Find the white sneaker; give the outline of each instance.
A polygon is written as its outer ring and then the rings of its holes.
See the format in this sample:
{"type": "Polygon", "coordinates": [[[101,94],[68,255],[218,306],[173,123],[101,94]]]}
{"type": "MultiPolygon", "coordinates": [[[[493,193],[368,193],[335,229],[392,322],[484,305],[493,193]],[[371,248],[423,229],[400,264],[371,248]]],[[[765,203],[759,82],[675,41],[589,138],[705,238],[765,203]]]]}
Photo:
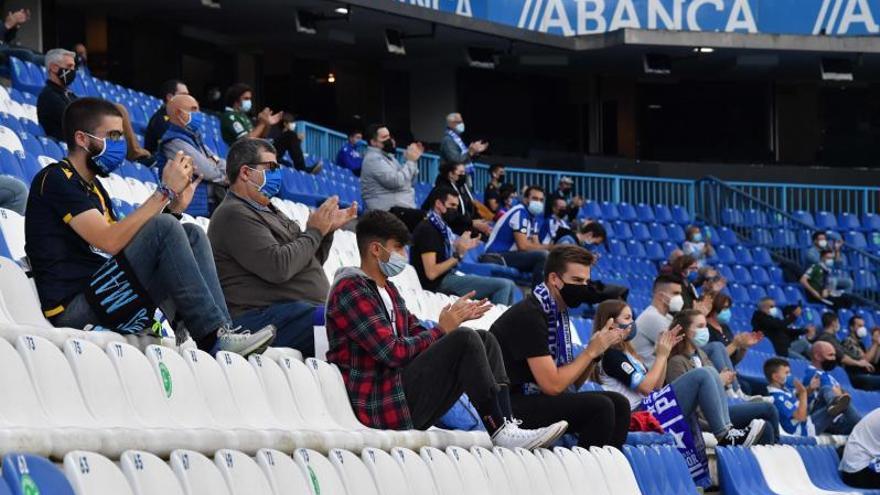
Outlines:
{"type": "Polygon", "coordinates": [[[514,420],[505,420],[504,425],[496,431],[492,437],[492,441],[495,446],[504,447],[510,449],[514,449],[518,447],[530,450],[536,448],[552,445],[558,438],[564,434],[568,426],[567,421],[561,421],[545,427],[536,429],[523,429],[519,427],[522,421],[514,419],[514,420]]]}
{"type": "Polygon", "coordinates": [[[271,344],[275,337],[276,329],[273,325],[268,325],[255,332],[248,330],[243,330],[240,326],[234,328],[224,327],[219,329],[217,333],[217,340],[212,352],[225,351],[241,355],[244,357],[254,353],[259,353],[263,351],[271,344]]]}

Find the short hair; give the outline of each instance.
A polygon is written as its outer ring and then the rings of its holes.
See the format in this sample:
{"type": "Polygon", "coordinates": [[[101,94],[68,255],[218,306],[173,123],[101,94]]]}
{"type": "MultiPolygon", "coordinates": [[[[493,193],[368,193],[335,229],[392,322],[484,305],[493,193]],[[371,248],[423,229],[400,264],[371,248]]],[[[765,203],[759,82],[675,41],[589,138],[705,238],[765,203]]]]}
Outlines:
{"type": "Polygon", "coordinates": [[[815,242],[819,236],[826,236],[827,238],[827,233],[824,231],[817,231],[812,234],[811,239],[815,242]]]}
{"type": "Polygon", "coordinates": [[[652,287],[652,293],[657,291],[661,286],[666,285],[680,285],[680,282],[675,278],[669,275],[660,275],[655,278],[652,287]]]}
{"type": "Polygon", "coordinates": [[[772,297],[768,296],[764,296],[758,300],[758,304],[759,306],[769,301],[770,302],[774,302],[775,304],[775,300],[772,297]]]}
{"type": "Polygon", "coordinates": [[[226,159],[226,170],[230,185],[234,183],[237,179],[243,166],[261,161],[259,156],[261,152],[268,152],[277,154],[275,147],[268,140],[257,138],[244,137],[234,142],[228,151],[226,159]]]}
{"type": "Polygon", "coordinates": [[[358,134],[362,134],[362,131],[359,129],[351,129],[347,134],[349,138],[354,136],[358,134]]]}
{"type": "Polygon", "coordinates": [[[864,323],[864,319],[862,316],[858,315],[855,315],[851,316],[848,322],[848,328],[853,328],[853,326],[856,320],[861,319],[864,323]]]}
{"type": "Polygon", "coordinates": [[[607,239],[607,234],[606,230],[602,224],[597,221],[593,221],[580,226],[579,232],[583,234],[591,234],[593,238],[599,239],[603,240],[603,241],[607,239]]]}
{"type": "Polygon", "coordinates": [[[559,245],[552,248],[547,257],[544,267],[544,278],[546,281],[551,273],[562,274],[566,269],[568,264],[577,264],[587,266],[591,266],[595,260],[594,255],[588,250],[580,246],[574,245],[559,245]]]}
{"type": "Polygon", "coordinates": [[[453,172],[454,170],[460,166],[464,166],[464,164],[455,162],[444,162],[439,166],[438,173],[438,177],[445,178],[449,174],[453,172]]]}
{"type": "Polygon", "coordinates": [[[433,189],[429,201],[430,209],[433,209],[434,203],[438,200],[445,202],[449,196],[459,197],[459,194],[449,186],[440,186],[433,189]]]}
{"type": "Polygon", "coordinates": [[[160,93],[159,98],[163,99],[168,95],[176,95],[178,85],[184,84],[181,80],[177,79],[169,79],[162,83],[160,87],[160,93]]]}
{"type": "Polygon", "coordinates": [[[45,67],[48,68],[51,64],[60,65],[62,61],[65,57],[74,57],[75,59],[76,54],[75,52],[61,48],[56,48],[48,51],[45,56],[45,67]]]}
{"type": "Polygon", "coordinates": [[[405,246],[410,243],[410,234],[405,224],[396,216],[390,212],[379,210],[373,210],[366,213],[358,219],[356,230],[356,237],[359,251],[361,255],[365,254],[370,243],[378,241],[383,243],[391,239],[396,240],[405,246]]]}
{"type": "Polygon", "coordinates": [[[530,185],[525,189],[524,194],[524,198],[528,198],[531,192],[536,191],[538,191],[545,194],[545,190],[540,186],[536,185],[530,185]]]}
{"type": "Polygon", "coordinates": [[[241,97],[244,93],[249,92],[253,92],[252,87],[247,84],[243,83],[235,83],[228,88],[225,95],[225,101],[228,106],[233,106],[241,97]]]}
{"type": "Polygon", "coordinates": [[[75,100],[68,105],[63,114],[62,125],[64,138],[69,150],[76,149],[75,134],[78,130],[94,134],[96,128],[100,125],[103,118],[109,116],[123,118],[122,113],[114,103],[100,98],[84,97],[75,100]]]}
{"type": "Polygon", "coordinates": [[[489,166],[489,172],[490,174],[496,172],[498,169],[505,168],[505,165],[496,163],[489,166]]]}
{"type": "Polygon", "coordinates": [[[839,318],[837,313],[833,311],[829,311],[822,314],[821,319],[822,327],[826,327],[839,318]]]}
{"type": "Polygon", "coordinates": [[[387,127],[384,123],[374,123],[369,125],[366,129],[365,133],[365,137],[369,140],[373,140],[378,139],[378,134],[380,129],[387,127]]]}
{"type": "Polygon", "coordinates": [[[790,367],[789,361],[783,358],[779,357],[772,357],[767,359],[764,363],[763,368],[764,375],[768,382],[770,382],[772,375],[782,367],[790,367]]]}
{"type": "Polygon", "coordinates": [[[820,251],[820,258],[821,258],[829,254],[834,254],[834,251],[829,249],[824,249],[820,251]]]}
{"type": "Polygon", "coordinates": [[[727,306],[732,306],[732,300],[730,296],[724,293],[719,293],[714,296],[712,306],[710,314],[716,315],[722,311],[727,306]]]}
{"type": "Polygon", "coordinates": [[[671,263],[671,267],[673,271],[673,273],[677,275],[682,273],[688,267],[697,263],[697,260],[694,256],[685,254],[677,258],[671,263]]]}

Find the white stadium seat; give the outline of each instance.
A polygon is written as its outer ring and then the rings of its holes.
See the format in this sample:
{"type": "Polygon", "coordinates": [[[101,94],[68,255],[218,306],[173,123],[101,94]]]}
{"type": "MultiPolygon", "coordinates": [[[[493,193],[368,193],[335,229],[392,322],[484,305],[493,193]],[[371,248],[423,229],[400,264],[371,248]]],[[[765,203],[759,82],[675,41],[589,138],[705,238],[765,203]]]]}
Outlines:
{"type": "Polygon", "coordinates": [[[271,359],[277,362],[283,357],[288,357],[303,362],[304,358],[300,350],[284,347],[269,347],[262,353],[262,357],[271,359]]]}
{"type": "Polygon", "coordinates": [[[489,485],[492,495],[514,495],[518,492],[511,487],[511,481],[506,474],[504,466],[501,461],[494,453],[487,449],[482,447],[472,447],[471,452],[481,467],[485,475],[489,485]]]}
{"type": "MultiPolygon", "coordinates": [[[[51,454],[53,441],[65,440],[63,430],[52,428],[35,392],[25,367],[16,351],[8,341],[0,339],[0,398],[0,456],[13,452],[30,452],[46,456],[51,454]]],[[[96,447],[100,444],[93,441],[96,447]]]]}
{"type": "Polygon", "coordinates": [[[19,261],[26,257],[25,246],[25,220],[23,216],[14,211],[3,208],[0,208],[0,229],[6,241],[7,246],[14,260],[19,261]]]}
{"type": "Polygon", "coordinates": [[[379,495],[380,491],[377,487],[373,478],[361,459],[349,451],[338,449],[332,449],[329,455],[330,462],[336,470],[345,487],[345,490],[348,495],[379,495]]]}
{"type": "Polygon", "coordinates": [[[401,466],[394,460],[390,454],[382,450],[373,448],[365,448],[362,453],[361,458],[371,475],[377,487],[382,495],[409,495],[416,492],[411,490],[401,466]]]}
{"type": "Polygon", "coordinates": [[[431,472],[422,458],[412,450],[401,448],[392,448],[391,455],[401,468],[405,476],[410,489],[410,493],[422,495],[438,495],[439,491],[435,483],[431,472]]]}
{"type": "Polygon", "coordinates": [[[14,153],[19,152],[24,153],[24,148],[19,138],[14,131],[5,126],[0,126],[0,148],[4,148],[14,153]]]}
{"type": "Polygon", "coordinates": [[[751,448],[769,488],[778,495],[831,495],[837,493],[820,489],[812,483],[800,456],[792,446],[772,445],[774,446],[755,446],[751,448]]]}
{"type": "Polygon", "coordinates": [[[556,454],[560,459],[568,475],[571,485],[577,490],[578,487],[589,486],[595,495],[611,495],[600,467],[593,456],[588,451],[580,449],[585,455],[581,456],[573,450],[560,447],[554,449],[556,454]]]}
{"type": "Polygon", "coordinates": [[[462,481],[456,467],[445,453],[438,449],[431,447],[425,447],[420,450],[420,456],[430,471],[438,490],[439,495],[461,495],[465,489],[462,481]]]}
{"type": "MultiPolygon", "coordinates": [[[[456,468],[464,487],[463,495],[484,495],[493,493],[482,467],[474,456],[466,449],[459,447],[451,446],[446,449],[446,454],[456,468]]],[[[508,495],[506,494],[495,494],[498,495],[508,495]]]]}
{"type": "Polygon", "coordinates": [[[344,483],[328,459],[316,451],[308,449],[297,449],[294,453],[293,458],[303,473],[310,481],[312,495],[346,495],[346,491],[344,483]]]}
{"type": "Polygon", "coordinates": [[[153,453],[138,451],[128,451],[122,454],[120,461],[121,469],[135,495],[185,495],[176,476],[169,466],[153,453]]]}
{"type": "Polygon", "coordinates": [[[116,465],[104,456],[92,452],[82,451],[73,451],[64,456],[64,472],[77,495],[134,495],[134,494],[124,475],[116,465]]]}
{"type": "Polygon", "coordinates": [[[170,461],[172,469],[177,477],[185,495],[231,495],[228,486],[214,463],[208,458],[200,453],[193,451],[179,450],[172,453],[170,461]]]}
{"type": "Polygon", "coordinates": [[[227,449],[222,449],[216,452],[214,460],[229,489],[230,495],[243,495],[272,494],[271,488],[261,469],[251,457],[239,451],[227,449]]]}
{"type": "Polygon", "coordinates": [[[58,161],[53,158],[48,156],[42,155],[41,155],[37,157],[38,164],[39,163],[40,164],[42,168],[44,168],[49,165],[53,164],[57,162],[58,161]]]}
{"type": "MultiPolygon", "coordinates": [[[[608,481],[607,485],[612,495],[640,495],[641,493],[636,479],[629,464],[621,452],[611,447],[600,448],[595,446],[590,448],[589,452],[595,459],[601,468],[604,478],[608,481]],[[621,464],[621,457],[623,461],[621,464]]],[[[575,447],[576,452],[580,447],[575,447]]]]}
{"type": "Polygon", "coordinates": [[[521,461],[531,483],[533,493],[540,494],[552,494],[551,486],[547,476],[546,472],[537,457],[530,451],[520,448],[516,448],[513,452],[521,461]]]}
{"type": "Polygon", "coordinates": [[[256,460],[259,467],[260,467],[270,486],[274,495],[300,494],[306,495],[309,491],[309,485],[301,470],[295,463],[291,456],[279,451],[270,449],[262,449],[257,453],[256,460]]]}
{"type": "Polygon", "coordinates": [[[510,486],[512,490],[510,493],[514,495],[528,495],[534,493],[542,493],[539,491],[532,492],[532,482],[521,458],[514,451],[501,447],[494,447],[492,452],[502,465],[509,481],[510,486]]]}
{"type": "Polygon", "coordinates": [[[541,463],[544,469],[548,479],[551,492],[555,495],[574,495],[579,489],[571,485],[569,477],[559,457],[550,450],[541,448],[543,449],[535,449],[534,454],[541,463]]]}

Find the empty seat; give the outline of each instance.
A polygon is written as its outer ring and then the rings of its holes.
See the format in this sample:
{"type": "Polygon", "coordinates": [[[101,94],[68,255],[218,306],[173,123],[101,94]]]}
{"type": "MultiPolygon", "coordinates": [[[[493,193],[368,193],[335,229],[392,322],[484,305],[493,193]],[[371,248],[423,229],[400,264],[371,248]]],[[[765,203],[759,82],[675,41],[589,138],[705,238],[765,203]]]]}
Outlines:
{"type": "Polygon", "coordinates": [[[268,482],[262,471],[253,459],[245,454],[235,450],[223,449],[216,452],[214,461],[228,488],[231,495],[268,494],[272,492],[268,482]]]}
{"type": "MultiPolygon", "coordinates": [[[[613,495],[622,495],[641,494],[637,481],[628,462],[620,451],[611,447],[600,448],[598,447],[591,447],[589,453],[593,455],[598,463],[606,480],[609,480],[608,487],[613,495]]],[[[576,450],[581,447],[575,447],[576,450]]]]}
{"type": "Polygon", "coordinates": [[[581,491],[582,487],[573,487],[565,468],[558,456],[550,450],[541,448],[543,449],[535,449],[534,454],[541,463],[546,473],[551,491],[554,495],[564,495],[568,494],[573,495],[581,491]]]}
{"type": "MultiPolygon", "coordinates": [[[[309,485],[302,471],[290,456],[280,451],[269,449],[262,449],[257,453],[256,461],[270,485],[274,495],[283,495],[289,493],[300,493],[305,494],[309,492],[309,485]]],[[[320,485],[315,484],[317,479],[312,479],[314,493],[320,492],[320,485]]]]}
{"type": "Polygon", "coordinates": [[[506,474],[504,466],[498,457],[492,452],[482,447],[474,447],[470,449],[474,457],[482,468],[492,494],[498,495],[505,494],[515,495],[516,491],[511,487],[511,481],[506,474]]]}
{"type": "Polygon", "coordinates": [[[464,493],[467,494],[479,495],[492,493],[487,477],[482,467],[472,453],[460,447],[451,446],[446,449],[447,455],[455,466],[465,489],[464,493]]]}
{"type": "Polygon", "coordinates": [[[24,453],[6,454],[3,459],[2,472],[4,483],[0,481],[0,495],[37,495],[41,493],[55,495],[74,495],[74,491],[67,479],[54,463],[43,457],[24,453]]]}
{"type": "Polygon", "coordinates": [[[369,471],[361,459],[354,454],[348,451],[339,449],[333,449],[330,453],[329,458],[331,463],[336,470],[345,487],[345,492],[349,495],[378,495],[383,492],[377,487],[373,478],[369,471]]]}
{"type": "Polygon", "coordinates": [[[175,475],[168,465],[155,455],[147,452],[133,451],[124,452],[120,460],[121,468],[135,495],[185,495],[175,475]]]}
{"type": "Polygon", "coordinates": [[[586,450],[582,449],[578,452],[557,446],[554,450],[565,468],[572,486],[576,488],[589,486],[592,493],[596,495],[611,495],[610,490],[599,465],[593,456],[586,450]]]}
{"type": "Polygon", "coordinates": [[[534,493],[541,493],[546,490],[546,485],[534,491],[532,484],[533,482],[521,458],[514,451],[500,447],[496,447],[491,450],[502,465],[509,480],[509,484],[512,489],[511,493],[514,495],[528,495],[534,493]]]}
{"type": "Polygon", "coordinates": [[[408,495],[415,492],[410,489],[406,476],[400,466],[393,458],[390,454],[382,450],[369,447],[362,451],[361,459],[373,478],[382,495],[408,495]]]}
{"type": "Polygon", "coordinates": [[[546,488],[551,486],[547,474],[538,458],[531,451],[520,448],[515,448],[514,453],[520,460],[531,482],[533,493],[537,493],[549,491],[553,491],[546,488]]]}
{"type": "Polygon", "coordinates": [[[306,449],[297,449],[293,456],[296,463],[300,468],[302,472],[307,474],[312,484],[312,493],[325,495],[346,495],[346,488],[342,480],[333,466],[324,456],[314,450],[306,449]]]}
{"type": "Polygon", "coordinates": [[[64,472],[74,489],[76,495],[134,495],[124,475],[114,463],[104,456],[90,452],[82,451],[73,451],[64,456],[64,472]]]}
{"type": "Polygon", "coordinates": [[[173,451],[170,460],[171,467],[181,486],[185,495],[231,495],[228,486],[214,463],[208,458],[199,452],[184,450],[173,451]]]}
{"type": "Polygon", "coordinates": [[[465,487],[455,466],[447,455],[441,450],[431,447],[425,447],[420,450],[420,455],[431,473],[440,495],[457,495],[465,492],[465,487]]]}
{"type": "Polygon", "coordinates": [[[812,484],[802,460],[793,447],[789,446],[755,446],[750,450],[757,460],[769,488],[780,495],[809,495],[829,494],[834,493],[822,490],[812,484]]]}
{"type": "Polygon", "coordinates": [[[423,459],[412,450],[403,448],[396,447],[391,450],[391,455],[401,468],[405,476],[410,489],[410,493],[422,495],[436,495],[439,493],[430,470],[423,459]]]}
{"type": "Polygon", "coordinates": [[[832,230],[837,229],[838,226],[836,217],[833,213],[825,211],[821,211],[816,213],[814,220],[815,220],[815,226],[820,229],[827,230],[832,230]]]}

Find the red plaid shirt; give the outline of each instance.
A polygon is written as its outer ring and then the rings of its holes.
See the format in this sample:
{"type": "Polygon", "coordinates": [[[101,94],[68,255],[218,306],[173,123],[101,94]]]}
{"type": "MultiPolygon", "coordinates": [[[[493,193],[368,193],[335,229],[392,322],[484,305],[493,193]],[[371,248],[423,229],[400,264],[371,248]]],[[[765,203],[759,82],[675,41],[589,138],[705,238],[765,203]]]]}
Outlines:
{"type": "Polygon", "coordinates": [[[340,367],[353,408],[361,422],[370,427],[386,429],[413,429],[413,424],[404,393],[401,374],[405,366],[444,334],[440,328],[427,329],[408,311],[402,298],[393,284],[389,282],[386,288],[393,304],[395,325],[393,329],[376,283],[362,273],[343,276],[331,290],[327,303],[326,327],[329,343],[327,360],[340,367]]]}

